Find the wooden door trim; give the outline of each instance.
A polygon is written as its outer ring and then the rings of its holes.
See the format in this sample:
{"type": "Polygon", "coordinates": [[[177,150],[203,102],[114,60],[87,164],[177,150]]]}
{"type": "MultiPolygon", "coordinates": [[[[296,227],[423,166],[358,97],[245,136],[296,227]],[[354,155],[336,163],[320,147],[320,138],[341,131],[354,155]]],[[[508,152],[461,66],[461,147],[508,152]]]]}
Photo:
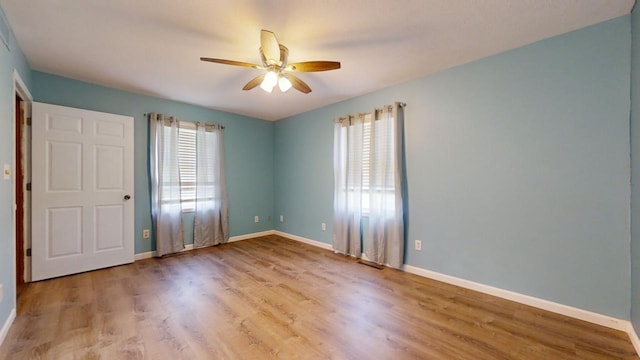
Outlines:
{"type": "Polygon", "coordinates": [[[21,106],[22,99],[19,94],[15,94],[15,115],[14,119],[15,125],[15,175],[14,179],[15,193],[15,231],[16,267],[15,271],[16,283],[16,295],[19,296],[25,284],[24,272],[25,266],[24,262],[25,249],[24,218],[25,214],[24,207],[24,167],[23,160],[25,155],[22,151],[23,145],[22,141],[24,121],[24,112],[21,106]]]}
{"type": "MultiPolygon", "coordinates": [[[[25,106],[26,115],[29,116],[30,104],[33,100],[33,97],[17,70],[14,69],[13,74],[13,92],[11,92],[13,108],[12,121],[12,133],[14,140],[16,135],[16,115],[19,110],[16,106],[15,98],[18,96],[22,99],[25,106]]],[[[14,211],[13,222],[13,236],[12,240],[13,256],[13,268],[17,273],[16,262],[17,256],[15,235],[16,227],[17,226],[15,213],[14,211]]],[[[12,186],[12,199],[15,207],[16,202],[16,186],[12,186]]],[[[14,289],[17,289],[17,274],[14,278],[14,289]]],[[[31,271],[27,271],[25,281],[30,281],[29,275],[31,271]]],[[[14,303],[17,303],[17,290],[14,293],[14,303]]],[[[14,155],[13,159],[15,159],[16,145],[14,143],[14,155]]],[[[24,264],[28,263],[26,260],[24,264]]]]}

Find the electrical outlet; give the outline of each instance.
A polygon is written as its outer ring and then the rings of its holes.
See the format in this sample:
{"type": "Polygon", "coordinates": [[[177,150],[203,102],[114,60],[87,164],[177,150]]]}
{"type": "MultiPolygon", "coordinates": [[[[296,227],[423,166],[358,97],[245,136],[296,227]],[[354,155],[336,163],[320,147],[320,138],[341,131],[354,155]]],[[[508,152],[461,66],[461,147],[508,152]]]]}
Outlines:
{"type": "Polygon", "coordinates": [[[415,250],[420,251],[422,250],[422,244],[421,240],[415,240],[415,250]]]}
{"type": "Polygon", "coordinates": [[[260,222],[259,216],[255,216],[254,219],[254,223],[259,223],[259,220],[260,222]]]}
{"type": "Polygon", "coordinates": [[[11,177],[11,166],[8,164],[4,164],[3,173],[4,180],[9,180],[11,177]]]}
{"type": "Polygon", "coordinates": [[[284,221],[284,216],[282,215],[280,215],[279,220],[282,224],[284,221]]]}
{"type": "Polygon", "coordinates": [[[322,231],[326,231],[326,223],[322,223],[321,225],[322,231]]]}
{"type": "Polygon", "coordinates": [[[142,234],[143,238],[150,238],[150,229],[144,229],[142,234]]]}

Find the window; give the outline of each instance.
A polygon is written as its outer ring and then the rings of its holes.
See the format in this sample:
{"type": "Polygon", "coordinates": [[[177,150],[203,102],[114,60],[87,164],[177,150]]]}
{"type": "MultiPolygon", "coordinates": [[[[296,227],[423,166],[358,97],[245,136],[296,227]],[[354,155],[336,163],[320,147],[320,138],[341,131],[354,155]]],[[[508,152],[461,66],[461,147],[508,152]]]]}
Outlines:
{"type": "Polygon", "coordinates": [[[386,210],[393,211],[395,207],[394,195],[395,191],[395,159],[393,155],[394,143],[394,126],[387,126],[388,122],[380,121],[372,121],[372,114],[365,114],[361,123],[349,126],[359,127],[360,131],[355,128],[343,127],[343,140],[347,151],[345,155],[349,163],[346,184],[351,202],[358,202],[358,197],[360,197],[361,210],[363,215],[368,215],[373,201],[386,210]],[[376,136],[376,141],[372,143],[372,136],[376,136]],[[346,146],[347,141],[354,146],[346,146]]]}
{"type": "Polygon", "coordinates": [[[378,143],[372,147],[371,141],[372,133],[372,124],[374,133],[380,133],[384,124],[380,121],[371,122],[371,115],[367,114],[369,121],[365,121],[363,131],[363,154],[362,175],[363,191],[362,200],[363,214],[369,214],[372,198],[375,200],[376,196],[380,196],[381,203],[384,208],[392,211],[395,205],[394,198],[395,187],[394,164],[393,148],[394,144],[393,128],[390,128],[390,133],[386,134],[387,139],[382,144],[378,143]]]}
{"type": "Polygon", "coordinates": [[[333,247],[335,251],[360,257],[364,252],[371,261],[380,264],[388,264],[393,267],[399,267],[403,264],[404,244],[404,223],[402,191],[402,136],[404,119],[403,104],[396,103],[376,109],[369,114],[354,114],[334,119],[334,208],[333,247]]]}
{"type": "MultiPolygon", "coordinates": [[[[165,188],[162,201],[166,203],[177,202],[182,202],[182,211],[193,211],[195,208],[197,182],[196,143],[196,130],[195,123],[180,121],[178,129],[178,140],[177,159],[179,171],[179,179],[175,179],[175,175],[171,176],[168,171],[169,169],[165,168],[165,179],[170,179],[170,182],[164,182],[165,188]],[[179,192],[170,190],[170,186],[180,183],[179,192]]],[[[173,131],[173,128],[167,126],[163,128],[165,132],[173,131]]],[[[165,142],[171,141],[171,136],[165,135],[165,142]]],[[[170,148],[167,143],[164,148],[170,148]]]]}
{"type": "Polygon", "coordinates": [[[181,123],[178,138],[178,158],[180,178],[181,199],[183,207],[183,211],[191,211],[195,208],[196,192],[196,133],[195,129],[181,123]]]}
{"type": "Polygon", "coordinates": [[[159,256],[180,251],[184,248],[183,220],[181,211],[194,211],[193,240],[194,248],[213,245],[229,240],[228,206],[226,184],[224,177],[224,156],[223,135],[224,125],[199,122],[180,121],[174,117],[156,113],[149,113],[149,170],[151,190],[151,212],[156,235],[156,248],[159,256]]]}

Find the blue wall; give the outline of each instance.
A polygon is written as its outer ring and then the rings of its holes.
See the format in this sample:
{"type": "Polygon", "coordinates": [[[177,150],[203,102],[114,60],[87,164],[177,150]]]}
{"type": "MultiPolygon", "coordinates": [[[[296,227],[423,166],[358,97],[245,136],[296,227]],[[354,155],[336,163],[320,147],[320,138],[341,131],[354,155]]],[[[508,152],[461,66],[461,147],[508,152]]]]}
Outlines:
{"type": "Polygon", "coordinates": [[[332,120],[336,116],[369,110],[376,106],[397,101],[406,101],[406,159],[408,182],[408,245],[405,259],[407,264],[623,319],[630,318],[630,168],[629,159],[630,59],[630,15],[471,63],[367,95],[279,121],[275,126],[276,205],[274,215],[285,215],[285,223],[276,223],[276,229],[327,243],[331,242],[332,196],[332,120]],[[422,240],[423,251],[412,250],[415,239],[422,240]],[[321,231],[320,222],[329,223],[327,231],[321,231]]]}
{"type": "MultiPolygon", "coordinates": [[[[18,72],[20,77],[30,90],[31,84],[31,71],[21,50],[12,35],[8,40],[10,52],[4,44],[0,41],[0,168],[5,164],[9,164],[15,170],[14,151],[15,144],[13,131],[15,122],[13,113],[14,101],[14,69],[18,72]]],[[[13,196],[14,181],[13,176],[10,181],[0,179],[0,282],[3,286],[4,297],[0,305],[0,330],[4,325],[12,309],[16,308],[15,299],[15,264],[14,253],[15,245],[14,241],[13,208],[14,201],[13,196]]]]}
{"type": "Polygon", "coordinates": [[[631,113],[631,212],[631,320],[637,334],[640,334],[640,97],[640,10],[635,6],[632,15],[632,47],[631,96],[632,100],[631,113]]]}
{"type": "MultiPolygon", "coordinates": [[[[32,91],[35,101],[105,112],[130,116],[134,116],[135,160],[135,244],[136,254],[156,249],[153,239],[142,239],[142,229],[151,229],[149,177],[148,176],[148,123],[144,114],[151,112],[171,114],[186,120],[214,122],[225,125],[225,165],[229,196],[230,226],[231,237],[273,229],[273,196],[274,176],[273,139],[274,123],[172,101],[131,93],[39,72],[33,72],[34,85],[32,91]],[[260,223],[254,223],[254,215],[260,216],[260,223]]],[[[185,225],[192,223],[192,216],[187,215],[185,225]]],[[[187,236],[193,232],[187,228],[187,236]]]]}

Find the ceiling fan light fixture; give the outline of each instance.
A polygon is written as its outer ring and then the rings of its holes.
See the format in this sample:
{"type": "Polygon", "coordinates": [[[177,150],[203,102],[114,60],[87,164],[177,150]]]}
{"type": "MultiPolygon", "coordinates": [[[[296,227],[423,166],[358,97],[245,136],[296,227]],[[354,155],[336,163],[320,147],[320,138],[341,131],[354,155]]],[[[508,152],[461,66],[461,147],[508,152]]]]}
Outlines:
{"type": "Polygon", "coordinates": [[[278,85],[281,91],[284,92],[288,91],[292,86],[292,84],[291,82],[286,75],[283,75],[281,74],[278,80],[278,85]]]}
{"type": "Polygon", "coordinates": [[[288,63],[288,57],[289,51],[287,47],[279,43],[274,33],[265,29],[261,30],[260,47],[259,49],[262,65],[238,61],[205,57],[201,57],[200,60],[210,62],[244,67],[268,71],[249,81],[242,89],[246,91],[254,88],[259,85],[264,91],[271,93],[277,84],[282,92],[285,92],[292,88],[305,94],[311,93],[311,88],[302,80],[295,75],[288,72],[316,72],[340,69],[341,65],[340,62],[330,61],[311,61],[288,63]]]}
{"type": "Polygon", "coordinates": [[[271,93],[273,89],[274,86],[270,86],[263,81],[263,82],[260,86],[263,90],[269,93],[271,93]]]}
{"type": "Polygon", "coordinates": [[[271,93],[273,89],[278,83],[278,75],[277,73],[273,71],[269,71],[265,76],[260,86],[264,91],[271,93]]]}

